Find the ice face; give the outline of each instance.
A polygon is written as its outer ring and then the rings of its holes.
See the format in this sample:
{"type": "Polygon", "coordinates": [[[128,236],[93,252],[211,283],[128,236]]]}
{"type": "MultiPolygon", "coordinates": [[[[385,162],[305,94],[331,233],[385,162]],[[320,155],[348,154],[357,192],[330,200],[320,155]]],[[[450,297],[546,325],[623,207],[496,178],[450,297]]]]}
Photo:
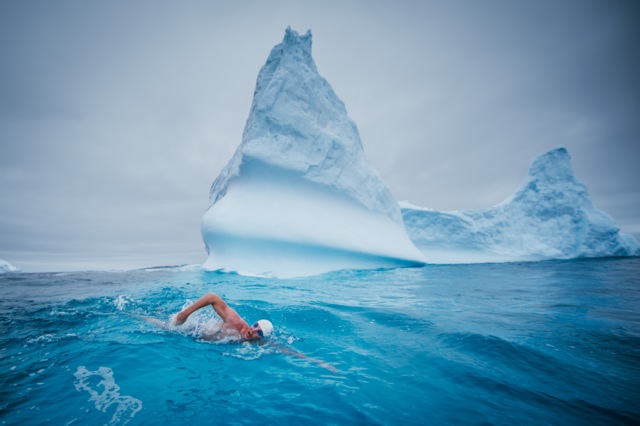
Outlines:
{"type": "Polygon", "coordinates": [[[309,275],[344,268],[372,268],[421,264],[425,260],[407,236],[399,208],[390,191],[365,156],[357,127],[347,114],[345,107],[326,80],[319,75],[311,54],[311,32],[301,36],[288,27],[283,42],[274,47],[258,76],[253,102],[240,146],[211,187],[210,205],[202,220],[202,233],[209,255],[204,268],[283,276],[309,275]]]}
{"type": "Polygon", "coordinates": [[[356,124],[348,117],[344,104],[336,95],[327,81],[319,75],[311,54],[311,33],[300,36],[288,27],[283,42],[273,48],[265,64],[259,72],[252,106],[245,128],[242,141],[234,156],[212,185],[210,201],[212,205],[227,192],[228,181],[239,174],[242,161],[248,158],[257,159],[276,168],[298,172],[303,179],[327,186],[339,193],[344,194],[370,209],[384,212],[393,220],[401,224],[401,214],[390,191],[365,156],[356,124]]]}
{"type": "Polygon", "coordinates": [[[594,206],[588,194],[587,187],[575,178],[570,163],[570,156],[565,148],[556,148],[534,159],[531,164],[528,175],[515,195],[504,202],[491,208],[468,211],[440,212],[405,205],[401,211],[410,237],[431,263],[457,263],[497,261],[556,259],[567,259],[587,257],[628,256],[640,255],[640,245],[631,235],[622,234],[611,217],[594,206]]]}

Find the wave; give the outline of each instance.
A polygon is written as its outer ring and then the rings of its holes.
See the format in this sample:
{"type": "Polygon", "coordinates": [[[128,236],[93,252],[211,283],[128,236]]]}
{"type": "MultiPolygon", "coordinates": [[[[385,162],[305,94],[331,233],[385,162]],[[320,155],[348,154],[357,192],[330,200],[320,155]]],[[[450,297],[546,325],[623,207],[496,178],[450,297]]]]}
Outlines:
{"type": "Polygon", "coordinates": [[[147,272],[169,271],[176,272],[201,271],[203,270],[202,265],[198,264],[184,264],[180,265],[157,266],[138,269],[139,270],[147,272]]]}

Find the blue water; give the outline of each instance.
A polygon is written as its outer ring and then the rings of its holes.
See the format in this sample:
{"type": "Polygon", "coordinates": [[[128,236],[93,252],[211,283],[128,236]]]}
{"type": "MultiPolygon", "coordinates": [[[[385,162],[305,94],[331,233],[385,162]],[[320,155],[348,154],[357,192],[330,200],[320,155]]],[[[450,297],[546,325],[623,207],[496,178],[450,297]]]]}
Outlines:
{"type": "MultiPolygon", "coordinates": [[[[640,258],[505,264],[459,265],[373,271],[348,271],[295,280],[253,278],[186,268],[123,272],[8,274],[0,276],[0,424],[15,424],[203,424],[640,424],[640,258]],[[188,331],[165,331],[140,319],[145,315],[165,319],[209,290],[219,294],[248,321],[266,317],[276,325],[276,336],[266,345],[203,342],[188,331]],[[281,353],[284,346],[314,359],[308,360],[281,353]]],[[[192,317],[192,326],[207,327],[216,322],[212,309],[205,309],[192,317]]]]}

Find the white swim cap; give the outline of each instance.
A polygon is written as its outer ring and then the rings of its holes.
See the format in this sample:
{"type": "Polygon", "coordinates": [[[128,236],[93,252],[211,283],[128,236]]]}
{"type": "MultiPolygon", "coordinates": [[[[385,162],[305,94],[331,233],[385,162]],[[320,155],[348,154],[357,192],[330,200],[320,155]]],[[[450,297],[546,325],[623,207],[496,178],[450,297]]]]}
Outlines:
{"type": "Polygon", "coordinates": [[[263,337],[268,337],[272,332],[274,327],[270,321],[265,319],[260,320],[256,322],[260,327],[263,333],[263,337]]]}

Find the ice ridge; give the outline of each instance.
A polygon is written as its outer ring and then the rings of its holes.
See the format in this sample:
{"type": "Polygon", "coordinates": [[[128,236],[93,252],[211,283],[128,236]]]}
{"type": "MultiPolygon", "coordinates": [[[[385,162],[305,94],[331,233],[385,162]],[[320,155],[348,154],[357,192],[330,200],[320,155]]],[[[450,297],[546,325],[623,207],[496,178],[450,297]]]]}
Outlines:
{"type": "Polygon", "coordinates": [[[611,217],[594,206],[585,185],[575,178],[570,162],[570,156],[565,148],[559,147],[537,157],[532,162],[528,173],[517,193],[497,206],[478,210],[441,212],[404,205],[402,213],[410,237],[431,263],[458,263],[496,261],[559,259],[568,259],[589,257],[632,256],[640,255],[640,246],[632,235],[621,233],[611,217]]]}

